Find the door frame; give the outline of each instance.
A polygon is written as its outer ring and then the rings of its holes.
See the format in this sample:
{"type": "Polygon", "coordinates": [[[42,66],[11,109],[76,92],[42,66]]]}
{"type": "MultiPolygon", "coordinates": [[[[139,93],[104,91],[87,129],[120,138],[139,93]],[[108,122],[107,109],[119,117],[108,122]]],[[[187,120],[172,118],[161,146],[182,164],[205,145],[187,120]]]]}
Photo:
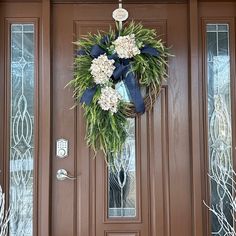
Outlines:
{"type": "Polygon", "coordinates": [[[52,91],[51,60],[51,5],[50,0],[42,0],[41,30],[42,38],[41,46],[42,50],[41,59],[41,81],[39,91],[40,96],[39,113],[41,118],[39,120],[39,158],[40,156],[39,165],[39,198],[39,210],[38,235],[50,236],[50,218],[51,182],[51,154],[52,150],[51,133],[52,127],[51,116],[52,108],[51,103],[52,91]]]}
{"type": "MultiPolygon", "coordinates": [[[[52,137],[52,78],[51,67],[52,69],[51,56],[52,49],[51,42],[51,20],[52,16],[51,11],[51,4],[64,3],[67,1],[61,0],[41,0],[41,15],[38,15],[39,21],[39,79],[39,105],[38,109],[39,119],[38,158],[39,156],[38,165],[38,195],[37,199],[38,211],[38,221],[37,228],[35,231],[35,235],[50,236],[51,209],[51,160],[53,148],[52,137]]],[[[198,13],[197,15],[198,4],[197,0],[190,0],[188,3],[189,13],[189,28],[190,32],[189,37],[190,59],[191,74],[189,74],[191,81],[191,107],[195,106],[191,111],[191,124],[195,124],[199,122],[198,116],[199,112],[198,79],[198,61],[196,58],[196,53],[198,52],[197,41],[198,32],[197,28],[198,24],[198,13]]],[[[199,206],[199,200],[201,200],[200,175],[199,171],[200,161],[200,155],[199,151],[200,141],[200,136],[199,131],[195,126],[191,126],[192,134],[192,146],[191,150],[192,156],[192,188],[193,192],[192,196],[193,208],[193,236],[198,236],[202,235],[202,217],[201,206],[199,206]]],[[[4,113],[4,117],[0,116],[0,130],[6,130],[6,126],[4,129],[4,124],[7,117],[7,112],[5,109],[4,113]]],[[[3,10],[5,5],[8,4],[14,8],[21,3],[6,1],[0,4],[0,10],[3,3],[3,10]]],[[[4,136],[0,137],[3,156],[7,156],[7,148],[4,149],[4,136]]],[[[6,157],[5,162],[1,161],[0,166],[4,173],[6,173],[6,157]]],[[[1,80],[6,86],[6,68],[1,67],[0,72],[5,75],[4,78],[5,83],[1,80]]],[[[6,181],[1,174],[0,178],[1,182],[6,186],[6,181]]],[[[6,99],[1,101],[1,107],[6,107],[5,104],[6,99]]],[[[111,3],[111,1],[102,0],[98,2],[105,3],[111,3]]],[[[186,0],[179,0],[178,3],[182,4],[187,2],[186,0]]],[[[1,45],[7,46],[5,41],[0,41],[1,45]]],[[[1,53],[0,57],[5,58],[6,54],[5,53],[1,53]]],[[[143,3],[140,1],[132,1],[132,3],[143,3]]],[[[20,14],[16,17],[27,17],[20,14]]],[[[75,3],[82,3],[84,2],[79,0],[75,3]]],[[[89,1],[90,4],[94,4],[94,1],[89,1]]],[[[6,95],[6,87],[5,91],[1,91],[6,95]]],[[[170,3],[174,1],[163,1],[170,3]]],[[[148,2],[153,4],[153,0],[148,2]]],[[[1,22],[5,22],[2,18],[1,22]]],[[[34,1],[27,1],[29,3],[34,1]]]]}
{"type": "MultiPolygon", "coordinates": [[[[41,4],[41,14],[37,16],[39,19],[39,30],[40,34],[39,43],[39,107],[38,111],[39,115],[39,125],[38,154],[39,158],[38,163],[38,198],[37,202],[38,206],[38,221],[36,235],[50,236],[51,210],[51,160],[54,142],[52,144],[52,89],[51,54],[52,50],[51,43],[51,4],[66,3],[69,1],[61,0],[55,0],[29,1],[26,2],[36,2],[41,4]]],[[[203,93],[202,86],[202,76],[199,72],[201,69],[201,52],[199,47],[200,43],[200,19],[199,8],[200,2],[211,2],[214,4],[212,0],[181,0],[172,0],[162,2],[177,2],[181,4],[187,4],[188,9],[189,49],[189,92],[190,102],[189,106],[190,116],[190,127],[191,133],[190,138],[191,182],[192,192],[191,196],[192,206],[192,236],[200,236],[205,235],[203,224],[205,217],[202,202],[204,191],[201,186],[204,185],[203,181],[201,168],[203,164],[202,159],[205,155],[203,149],[204,144],[202,140],[203,134],[202,129],[200,124],[203,120],[202,111],[203,113],[202,97],[203,93]]],[[[5,124],[7,116],[7,112],[4,108],[6,105],[6,68],[0,64],[0,74],[4,75],[4,79],[0,81],[0,98],[5,98],[0,100],[0,113],[5,114],[0,116],[0,155],[7,157],[7,149],[5,146],[4,134],[6,130],[5,124]]],[[[5,4],[18,4],[20,3],[5,0],[0,3],[0,19],[0,25],[3,29],[5,19],[3,10],[5,4]]],[[[6,158],[0,160],[0,167],[2,173],[6,173],[6,158]]],[[[0,174],[0,182],[6,187],[6,175],[0,174]]],[[[7,56],[2,49],[0,52],[0,59],[3,60],[7,56]]],[[[0,47],[7,46],[3,38],[0,36],[0,47]]],[[[86,3],[83,0],[71,0],[70,3],[86,3]]],[[[99,3],[114,3],[110,0],[100,0],[99,3]]],[[[134,0],[129,3],[143,3],[142,1],[134,0]]],[[[90,4],[94,4],[98,1],[85,1],[90,4]]],[[[150,0],[144,3],[152,3],[156,1],[150,0]]],[[[236,84],[233,84],[233,90],[236,91],[236,84]]],[[[233,132],[236,128],[233,125],[233,132]]],[[[234,110],[232,105],[232,115],[234,110]]],[[[6,28],[3,33],[6,34],[6,28]]]]}

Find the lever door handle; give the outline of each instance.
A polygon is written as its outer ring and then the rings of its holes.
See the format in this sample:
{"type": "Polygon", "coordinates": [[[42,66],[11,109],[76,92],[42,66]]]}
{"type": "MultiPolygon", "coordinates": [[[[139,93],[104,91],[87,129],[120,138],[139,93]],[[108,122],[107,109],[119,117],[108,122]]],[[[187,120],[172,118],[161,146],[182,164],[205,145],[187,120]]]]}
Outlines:
{"type": "Polygon", "coordinates": [[[61,181],[62,181],[66,179],[72,180],[76,180],[77,178],[73,176],[70,175],[67,170],[63,169],[59,169],[56,174],[57,179],[61,181]]]}

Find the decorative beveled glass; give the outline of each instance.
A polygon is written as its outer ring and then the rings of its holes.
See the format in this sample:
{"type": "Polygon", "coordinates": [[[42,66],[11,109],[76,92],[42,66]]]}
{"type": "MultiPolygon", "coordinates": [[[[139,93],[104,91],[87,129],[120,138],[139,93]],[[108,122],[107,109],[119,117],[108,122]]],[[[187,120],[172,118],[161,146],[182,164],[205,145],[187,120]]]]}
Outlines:
{"type": "MultiPolygon", "coordinates": [[[[209,174],[214,177],[210,182],[210,193],[211,207],[219,212],[219,214],[224,214],[229,224],[233,225],[233,219],[231,213],[231,207],[229,203],[229,199],[224,188],[213,179],[219,179],[223,181],[223,185],[227,187],[229,191],[232,191],[232,181],[230,180],[230,176],[232,165],[232,141],[231,108],[231,87],[230,68],[229,33],[229,24],[207,24],[207,68],[208,72],[207,77],[208,97],[208,142],[209,164],[209,174]]],[[[224,222],[220,222],[218,217],[214,214],[211,214],[211,223],[212,221],[211,229],[212,235],[226,236],[231,235],[224,226],[224,222]]]]}
{"type": "Polygon", "coordinates": [[[9,182],[10,186],[10,199],[9,199],[12,210],[13,216],[11,219],[9,232],[10,236],[33,236],[33,208],[34,156],[34,106],[35,86],[34,77],[35,57],[34,53],[35,49],[34,33],[34,24],[11,24],[11,42],[10,46],[11,52],[11,57],[10,66],[11,74],[10,87],[11,91],[10,104],[11,109],[10,112],[10,177],[9,182]]]}
{"type": "Polygon", "coordinates": [[[114,166],[108,168],[109,172],[108,173],[108,194],[109,204],[108,215],[111,219],[111,217],[136,217],[136,164],[135,141],[135,119],[128,119],[128,124],[127,128],[128,136],[124,145],[123,151],[119,154],[117,156],[114,162],[114,166]]]}

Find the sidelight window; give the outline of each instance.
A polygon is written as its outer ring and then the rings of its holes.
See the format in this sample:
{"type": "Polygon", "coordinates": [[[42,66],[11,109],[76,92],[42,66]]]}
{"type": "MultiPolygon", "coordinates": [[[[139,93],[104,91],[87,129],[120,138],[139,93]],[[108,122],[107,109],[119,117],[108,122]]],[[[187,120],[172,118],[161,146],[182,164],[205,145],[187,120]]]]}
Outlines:
{"type": "Polygon", "coordinates": [[[10,82],[10,165],[9,188],[9,202],[12,209],[13,216],[10,222],[10,236],[33,236],[33,209],[34,175],[34,151],[35,143],[34,141],[35,111],[34,101],[35,89],[35,29],[34,24],[11,24],[10,31],[10,82]]]}
{"type": "Polygon", "coordinates": [[[233,219],[229,202],[229,197],[228,193],[232,191],[232,182],[231,178],[232,162],[232,143],[231,98],[230,58],[229,41],[229,24],[207,24],[207,87],[208,127],[208,139],[209,173],[211,177],[210,180],[210,200],[211,208],[215,210],[220,215],[225,215],[225,221],[220,220],[221,218],[212,213],[211,216],[211,234],[223,236],[228,235],[229,231],[225,226],[227,221],[229,225],[233,225],[233,219]]]}

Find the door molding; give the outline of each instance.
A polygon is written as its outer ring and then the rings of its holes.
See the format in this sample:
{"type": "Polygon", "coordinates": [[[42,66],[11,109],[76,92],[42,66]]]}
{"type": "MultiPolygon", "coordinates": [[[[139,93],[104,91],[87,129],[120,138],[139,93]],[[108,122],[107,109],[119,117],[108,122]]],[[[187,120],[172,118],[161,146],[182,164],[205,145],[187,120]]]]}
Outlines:
{"type": "Polygon", "coordinates": [[[189,0],[188,7],[189,21],[188,25],[189,29],[189,66],[189,78],[190,84],[189,91],[190,101],[189,105],[190,113],[190,144],[191,178],[192,196],[191,194],[192,204],[192,215],[193,219],[192,224],[192,236],[201,236],[203,233],[202,204],[201,181],[201,148],[200,115],[200,94],[199,71],[199,31],[199,27],[198,4],[199,6],[198,0],[189,0]]]}
{"type": "Polygon", "coordinates": [[[50,0],[42,0],[42,11],[41,30],[42,40],[41,44],[42,50],[41,48],[42,55],[41,66],[40,99],[39,112],[40,116],[39,123],[39,174],[40,177],[39,182],[39,216],[38,229],[39,235],[49,236],[51,228],[50,225],[50,208],[51,191],[50,193],[51,185],[51,120],[51,116],[52,111],[51,100],[51,35],[50,31],[51,19],[51,13],[50,0]]]}

